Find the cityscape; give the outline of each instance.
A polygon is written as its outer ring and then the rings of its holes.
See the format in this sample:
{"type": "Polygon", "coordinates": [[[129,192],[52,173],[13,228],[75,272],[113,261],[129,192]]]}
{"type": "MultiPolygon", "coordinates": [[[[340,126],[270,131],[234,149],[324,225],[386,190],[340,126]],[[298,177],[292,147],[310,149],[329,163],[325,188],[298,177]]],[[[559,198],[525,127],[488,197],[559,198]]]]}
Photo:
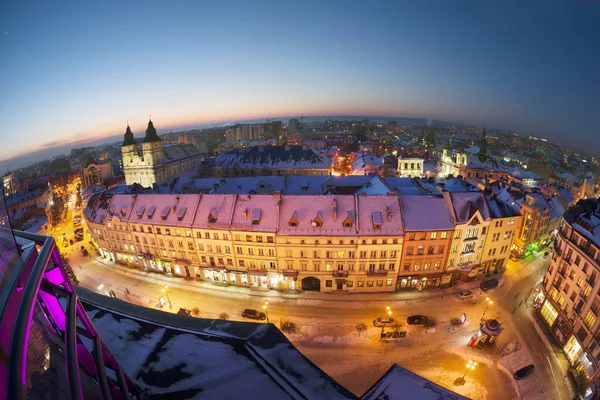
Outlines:
{"type": "Polygon", "coordinates": [[[600,136],[595,123],[600,55],[594,49],[599,3],[512,5],[503,10],[473,2],[469,5],[384,3],[332,2],[278,5],[264,2],[92,5],[0,5],[0,51],[11,56],[14,64],[1,67],[2,150],[0,294],[0,399],[100,398],[105,399],[600,399],[600,136]],[[46,58],[45,68],[30,63],[24,46],[46,58]],[[497,29],[514,16],[512,31],[497,29]],[[229,32],[214,30],[227,21],[229,32]],[[428,34],[417,29],[429,23],[428,34]]]}

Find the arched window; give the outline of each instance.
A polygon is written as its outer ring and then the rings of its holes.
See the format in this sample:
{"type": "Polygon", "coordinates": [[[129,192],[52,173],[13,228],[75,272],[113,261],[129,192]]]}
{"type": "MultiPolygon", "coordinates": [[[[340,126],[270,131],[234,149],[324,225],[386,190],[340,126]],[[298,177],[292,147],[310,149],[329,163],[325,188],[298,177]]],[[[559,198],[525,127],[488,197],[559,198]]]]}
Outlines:
{"type": "Polygon", "coordinates": [[[411,163],[411,170],[414,170],[414,163],[411,163]]]}
{"type": "Polygon", "coordinates": [[[404,169],[408,169],[408,163],[405,163],[404,165],[404,169]]]}

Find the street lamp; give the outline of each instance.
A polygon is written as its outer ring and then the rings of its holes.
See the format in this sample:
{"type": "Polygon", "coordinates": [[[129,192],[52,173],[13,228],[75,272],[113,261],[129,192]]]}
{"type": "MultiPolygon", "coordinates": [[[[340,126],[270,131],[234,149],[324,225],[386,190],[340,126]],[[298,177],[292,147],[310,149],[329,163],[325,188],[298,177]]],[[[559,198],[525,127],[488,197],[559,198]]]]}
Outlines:
{"type": "Polygon", "coordinates": [[[493,301],[488,297],[486,297],[486,306],[483,313],[481,318],[481,322],[485,321],[484,320],[484,317],[489,307],[489,306],[493,305],[493,301]]]}
{"type": "Polygon", "coordinates": [[[457,386],[461,386],[465,384],[465,378],[467,374],[470,370],[474,370],[477,364],[478,363],[474,361],[470,359],[466,365],[466,369],[467,368],[463,376],[456,379],[454,383],[457,386]]]}
{"type": "Polygon", "coordinates": [[[268,323],[270,323],[268,313],[268,304],[269,304],[268,300],[265,300],[264,303],[263,308],[265,311],[267,322],[268,323]]]}
{"type": "MultiPolygon", "coordinates": [[[[391,318],[392,312],[390,306],[386,306],[386,311],[388,318],[391,318]]],[[[384,333],[384,330],[385,324],[382,324],[382,328],[381,335],[382,337],[384,333]]]]}
{"type": "Polygon", "coordinates": [[[168,293],[167,294],[168,285],[164,285],[166,286],[161,290],[162,293],[166,293],[164,294],[166,295],[169,302],[169,308],[172,308],[172,304],[170,299],[168,293]]]}
{"type": "Polygon", "coordinates": [[[104,284],[100,284],[98,287],[98,291],[99,290],[101,294],[104,294],[103,290],[104,284]]]}

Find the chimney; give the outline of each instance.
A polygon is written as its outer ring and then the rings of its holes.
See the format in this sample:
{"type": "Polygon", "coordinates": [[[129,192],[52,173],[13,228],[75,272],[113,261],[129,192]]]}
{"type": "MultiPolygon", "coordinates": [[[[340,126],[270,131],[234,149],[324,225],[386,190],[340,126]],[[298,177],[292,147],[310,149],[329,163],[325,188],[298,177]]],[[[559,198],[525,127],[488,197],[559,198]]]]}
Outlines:
{"type": "Polygon", "coordinates": [[[244,220],[247,220],[248,216],[248,209],[246,208],[245,210],[244,208],[243,215],[244,220]]]}
{"type": "Polygon", "coordinates": [[[177,204],[178,204],[180,199],[179,195],[178,197],[177,195],[175,199],[176,203],[177,204]]]}
{"type": "Polygon", "coordinates": [[[388,222],[391,222],[391,211],[389,206],[387,207],[386,208],[387,218],[388,222]]]}
{"type": "Polygon", "coordinates": [[[333,200],[333,221],[336,222],[337,220],[337,200],[335,197],[333,200]]]}

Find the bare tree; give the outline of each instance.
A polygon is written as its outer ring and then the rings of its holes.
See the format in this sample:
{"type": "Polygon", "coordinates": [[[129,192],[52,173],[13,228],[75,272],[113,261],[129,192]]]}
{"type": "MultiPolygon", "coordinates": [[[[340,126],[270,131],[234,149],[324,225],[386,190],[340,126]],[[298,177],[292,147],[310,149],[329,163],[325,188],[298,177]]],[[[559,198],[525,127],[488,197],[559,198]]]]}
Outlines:
{"type": "Polygon", "coordinates": [[[219,319],[224,320],[228,320],[230,316],[229,315],[228,313],[224,312],[223,312],[219,314],[219,319]]]}
{"type": "Polygon", "coordinates": [[[298,327],[296,323],[294,321],[281,319],[280,322],[280,329],[284,332],[288,334],[294,334],[298,333],[298,327]]]}
{"type": "Polygon", "coordinates": [[[200,313],[200,309],[197,307],[196,307],[191,310],[191,315],[195,317],[199,317],[200,313]]]}
{"type": "Polygon", "coordinates": [[[367,325],[365,323],[361,322],[355,325],[356,332],[357,331],[358,333],[359,338],[361,334],[361,333],[367,329],[367,325]]]}

